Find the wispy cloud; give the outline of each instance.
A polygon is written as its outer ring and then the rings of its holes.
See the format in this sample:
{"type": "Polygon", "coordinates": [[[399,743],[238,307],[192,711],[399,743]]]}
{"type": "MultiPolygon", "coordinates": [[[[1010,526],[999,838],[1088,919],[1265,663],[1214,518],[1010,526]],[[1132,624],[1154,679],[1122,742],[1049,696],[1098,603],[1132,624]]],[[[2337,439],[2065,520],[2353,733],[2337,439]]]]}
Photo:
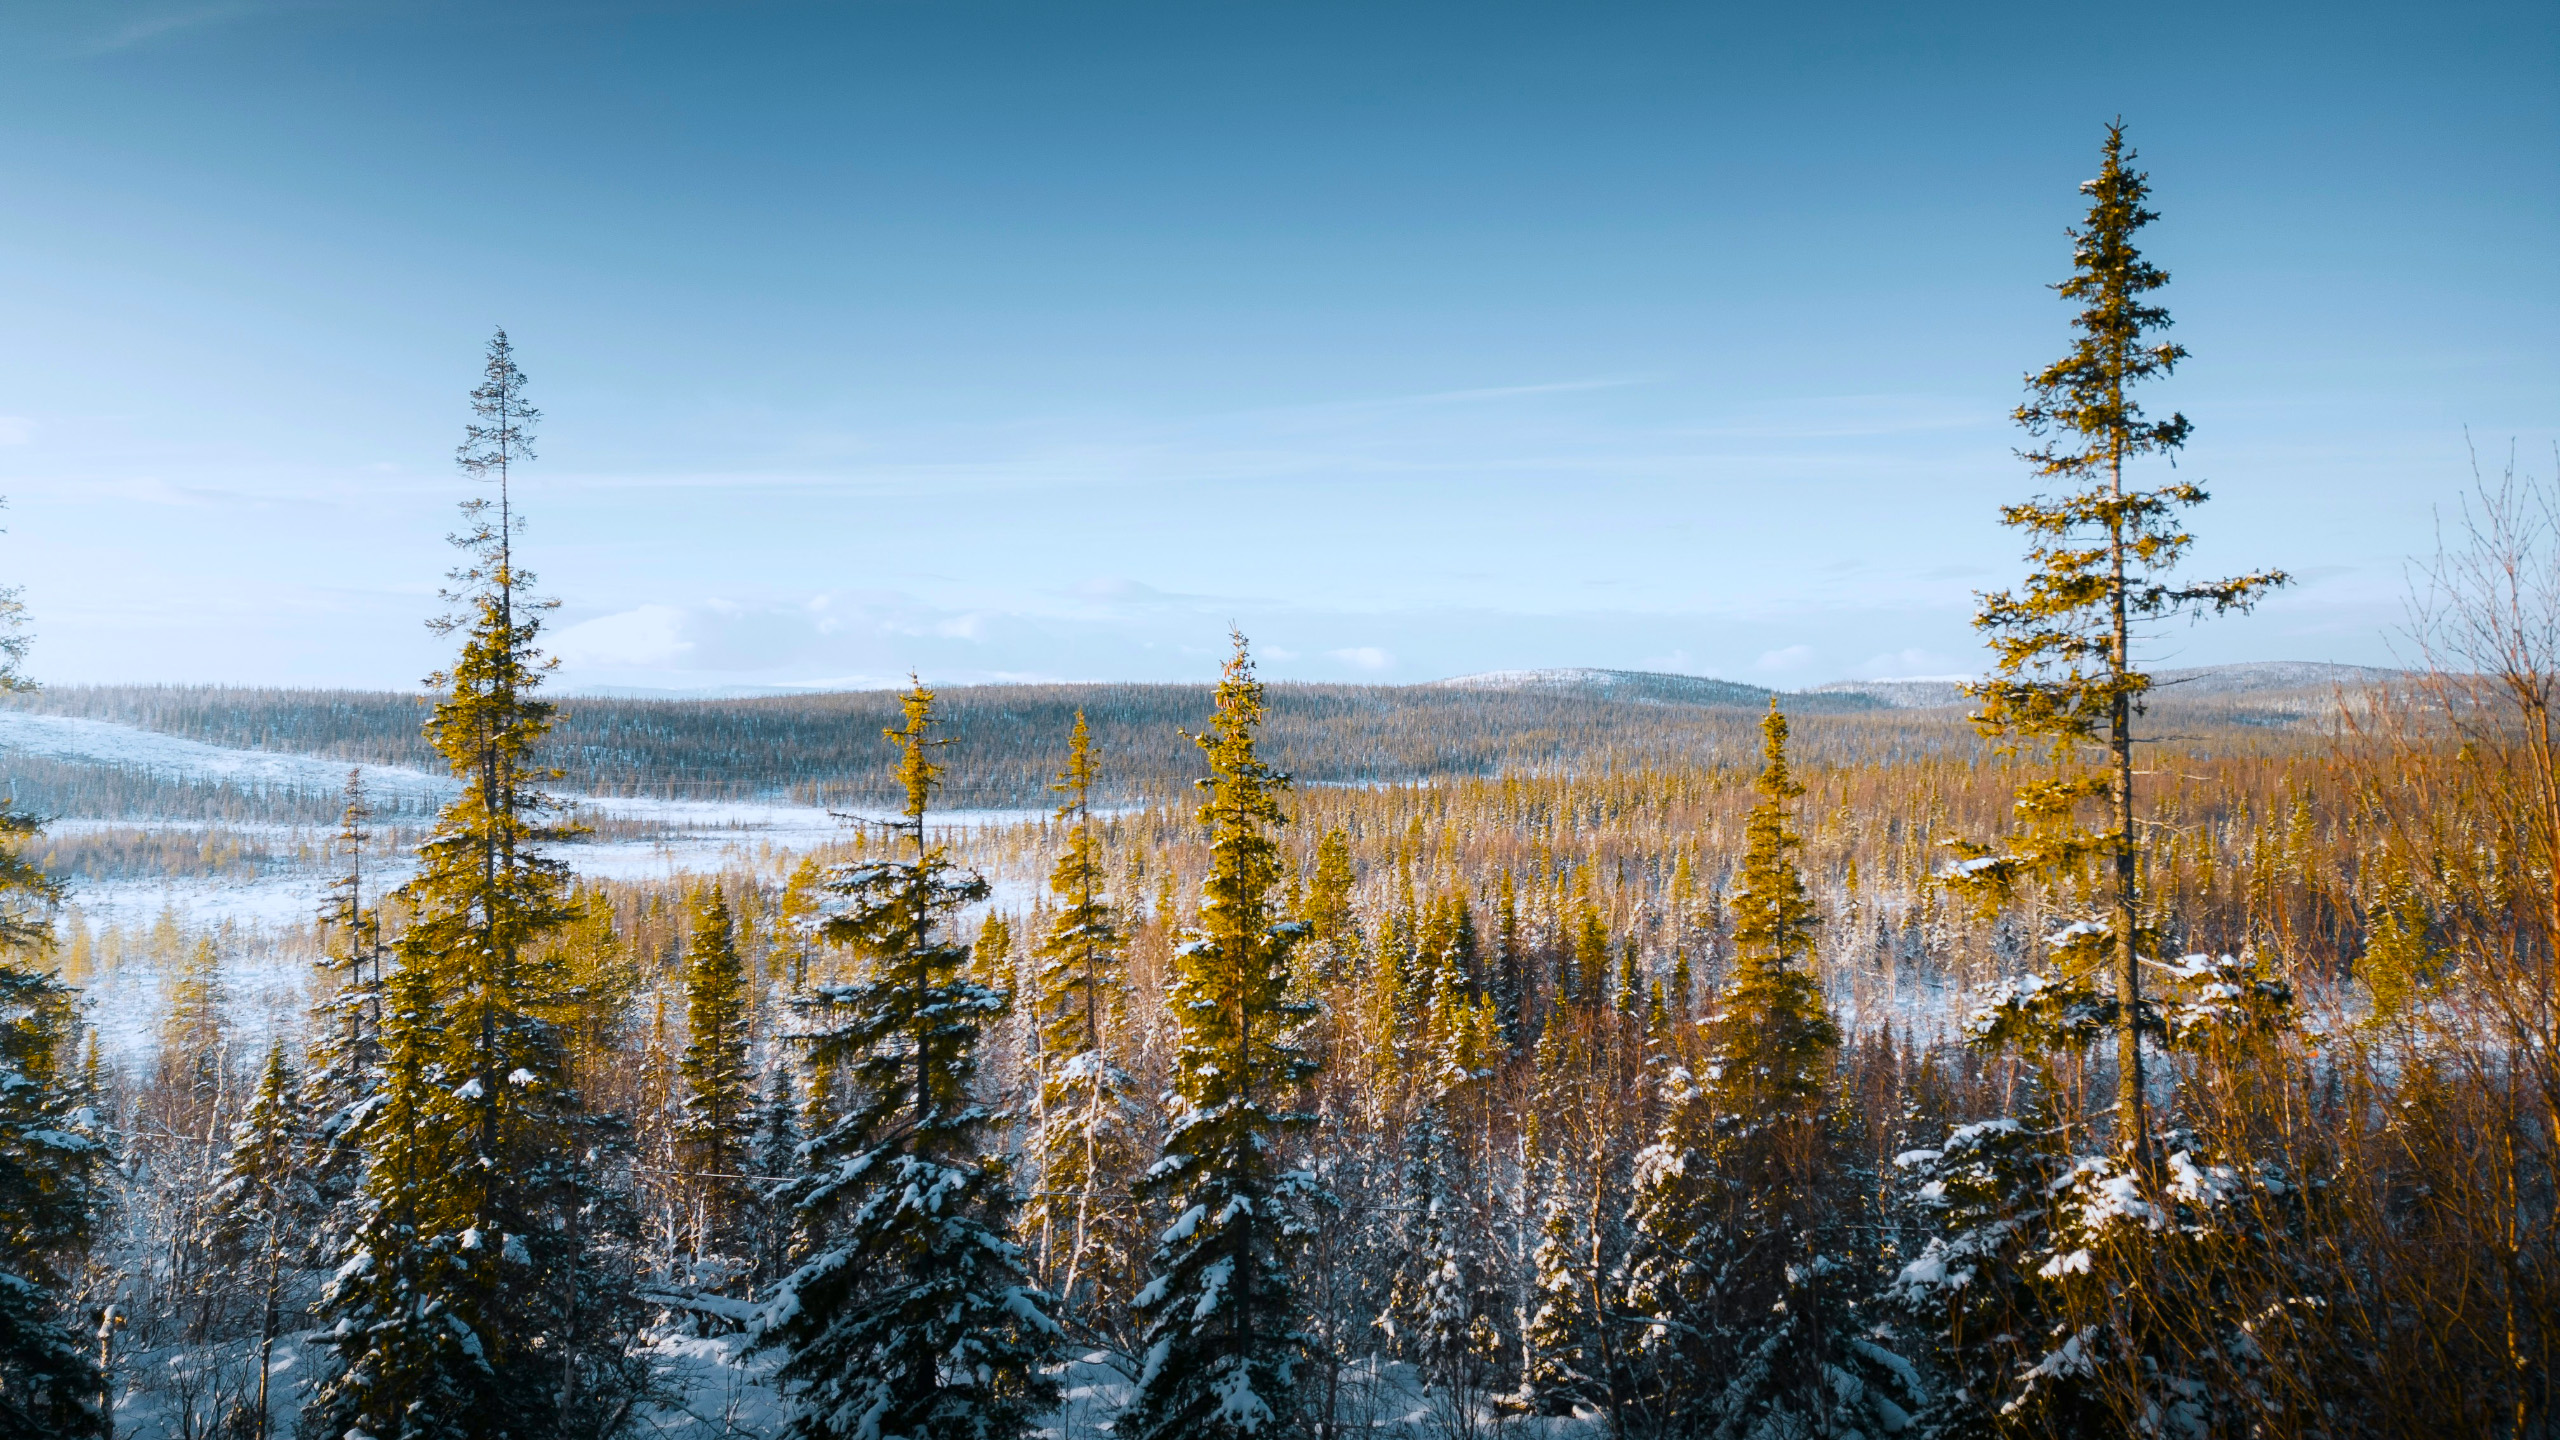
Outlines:
{"type": "Polygon", "coordinates": [[[1431,392],[1366,401],[1345,402],[1338,408],[1376,408],[1474,403],[1540,395],[1610,390],[1654,383],[1658,377],[1597,377],[1585,379],[1431,392]]]}
{"type": "Polygon", "coordinates": [[[227,0],[214,3],[174,6],[143,6],[80,48],[80,54],[102,55],[135,49],[180,36],[280,13],[352,8],[342,0],[227,0]]]}
{"type": "Polygon", "coordinates": [[[84,48],[91,54],[106,54],[140,47],[173,35],[239,21],[275,6],[241,2],[160,10],[127,19],[84,48]]]}

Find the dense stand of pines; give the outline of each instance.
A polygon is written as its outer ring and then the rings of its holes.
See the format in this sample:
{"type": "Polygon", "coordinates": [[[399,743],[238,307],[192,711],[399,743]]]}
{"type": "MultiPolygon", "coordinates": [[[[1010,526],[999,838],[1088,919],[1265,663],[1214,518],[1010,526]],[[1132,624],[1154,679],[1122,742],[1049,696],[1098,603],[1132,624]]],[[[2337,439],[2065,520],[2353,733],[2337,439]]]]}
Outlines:
{"type": "MultiPolygon", "coordinates": [[[[1220,1436],[2550,1436],[2559,1363],[2560,759],[2551,710],[2560,626],[2560,489],[2513,476],[2484,483],[2458,542],[2423,567],[2417,676],[2333,701],[2320,724],[2146,733],[2145,624],[2248,605],[2281,575],[2173,583],[2198,487],[2137,482],[2188,425],[2144,419],[2131,391],[2179,360],[2139,250],[2146,183],[2111,130],[2068,282],[2080,336],[2020,409],[2047,494],[2004,513],[2030,539],[2030,578],[1982,606],[1995,661],[1972,724],[1770,705],[1756,725],[1730,709],[1615,749],[1549,734],[1538,765],[1490,742],[1410,785],[1295,786],[1242,636],[1218,685],[1131,701],[1106,724],[1046,696],[1036,737],[967,727],[925,686],[854,709],[899,811],[810,856],[739,855],[722,875],[579,883],[568,870],[531,580],[513,563],[510,480],[535,419],[503,335],[491,347],[464,464],[494,488],[464,533],[449,669],[425,733],[459,787],[422,836],[373,817],[360,772],[324,816],[340,884],[287,948],[310,961],[308,1020],[250,1041],[226,985],[238,929],[93,926],[69,911],[24,811],[0,825],[0,1433],[94,1434],[107,1396],[147,1397],[170,1434],[322,1440],[765,1433],[815,1437],[1220,1436]],[[151,1066],[103,1063],[73,986],[150,972],[166,984],[151,1066]],[[951,790],[1021,802],[1033,768],[1064,800],[1049,817],[936,828],[951,790]],[[667,1366],[710,1348],[770,1403],[678,1393],[667,1366]],[[380,858],[396,845],[418,866],[387,889],[380,858]],[[1159,705],[1199,734],[1142,736],[1159,705]]],[[[755,762],[768,787],[796,783],[780,745],[755,762]]]]}

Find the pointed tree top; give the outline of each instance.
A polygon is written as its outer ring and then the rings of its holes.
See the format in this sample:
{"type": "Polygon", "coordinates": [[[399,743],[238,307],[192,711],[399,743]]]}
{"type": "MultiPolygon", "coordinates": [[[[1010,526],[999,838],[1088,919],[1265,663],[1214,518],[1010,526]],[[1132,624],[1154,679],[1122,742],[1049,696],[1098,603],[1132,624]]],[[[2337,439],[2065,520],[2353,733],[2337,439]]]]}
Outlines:
{"type": "Polygon", "coordinates": [[[1802,785],[1794,781],[1786,754],[1786,745],[1790,732],[1789,724],[1776,696],[1772,694],[1768,712],[1761,725],[1764,736],[1764,770],[1756,782],[1756,788],[1773,802],[1791,799],[1804,793],[1802,785]]]}
{"type": "Polygon", "coordinates": [[[1091,787],[1096,774],[1090,743],[1089,729],[1084,711],[1079,707],[1076,712],[1067,764],[1049,788],[1069,797],[1058,807],[1055,818],[1062,820],[1073,818],[1081,824],[1087,817],[1091,787]]]}
{"type": "Polygon", "coordinates": [[[928,751],[949,741],[927,738],[930,727],[935,723],[932,713],[934,693],[924,686],[916,672],[910,671],[911,687],[902,698],[904,726],[884,730],[884,736],[903,748],[899,775],[907,797],[903,812],[912,829],[921,852],[924,838],[923,820],[933,790],[939,782],[943,767],[932,762],[928,751]]]}

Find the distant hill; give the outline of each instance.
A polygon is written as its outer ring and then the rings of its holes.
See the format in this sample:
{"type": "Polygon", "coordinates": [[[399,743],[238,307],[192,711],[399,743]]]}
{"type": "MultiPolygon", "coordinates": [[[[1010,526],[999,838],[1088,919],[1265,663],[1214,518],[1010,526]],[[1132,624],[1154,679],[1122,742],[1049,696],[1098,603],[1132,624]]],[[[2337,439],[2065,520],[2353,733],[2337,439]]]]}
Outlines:
{"type": "Polygon", "coordinates": [[[2338,687],[2355,689],[2406,677],[2407,671],[2323,662],[2267,661],[2153,671],[2155,693],[2183,697],[2254,694],[2283,691],[2326,690],[2338,687]]]}
{"type": "MultiPolygon", "coordinates": [[[[2154,670],[2153,703],[2179,703],[2213,697],[2273,697],[2289,693],[2315,699],[2338,687],[2357,689],[2398,678],[2407,672],[2326,662],[2268,661],[2154,670]]],[[[1918,677],[1894,679],[1840,681],[1814,688],[1813,694],[1862,695],[1896,709],[1921,709],[1959,706],[1967,703],[1958,686],[1964,681],[1955,677],[1918,677]]]]}
{"type": "MultiPolygon", "coordinates": [[[[1410,784],[1448,776],[1573,773],[1754,761],[1768,689],[1694,677],[1594,671],[1560,681],[1521,678],[1406,687],[1279,683],[1271,686],[1266,754],[1307,784],[1410,784]]],[[[880,732],[898,719],[898,693],[874,691],[731,698],[563,697],[557,724],[541,752],[568,790],[705,799],[786,796],[803,801],[871,805],[897,798],[895,754],[880,732]]],[[[1187,798],[1203,761],[1182,732],[1201,728],[1215,701],[1208,685],[1058,684],[953,686],[940,690],[948,805],[1007,808],[1048,806],[1076,713],[1087,713],[1108,799],[1187,798]]],[[[410,693],[173,686],[63,686],[7,699],[0,710],[83,718],[214,745],[442,773],[443,763],[420,736],[426,697],[410,693]]],[[[237,804],[217,797],[156,798],[163,783],[141,770],[41,755],[0,735],[0,787],[13,787],[21,803],[56,814],[173,813],[180,801],[236,819],[237,804]]],[[[1969,732],[1937,714],[1900,715],[1868,697],[1780,695],[1782,705],[1805,713],[1796,743],[1807,764],[1975,748],[1969,732]]],[[[277,819],[325,819],[325,797],[299,799],[266,786],[253,798],[277,819]]]]}
{"type": "MultiPolygon", "coordinates": [[[[1805,764],[1872,763],[1926,753],[1971,757],[1979,748],[1952,679],[1859,680],[1790,693],[1723,679],[1658,672],[1581,668],[1492,672],[1415,685],[1274,684],[1265,752],[1308,784],[1375,785],[1479,775],[1572,773],[1757,762],[1757,714],[1772,698],[1800,719],[1795,743],[1805,764]]],[[[894,753],[879,736],[898,716],[894,691],[678,699],[612,695],[568,696],[543,755],[569,790],[711,799],[786,796],[808,802],[878,805],[899,795],[894,753]]],[[[1045,807],[1077,711],[1088,714],[1109,800],[1186,799],[1202,761],[1182,732],[1200,727],[1214,701],[1207,685],[957,685],[940,691],[950,767],[944,803],[968,807],[1045,807]]],[[[169,686],[66,686],[9,698],[0,710],[74,717],[220,746],[442,773],[443,763],[420,736],[426,698],[410,693],[169,686]]],[[[148,765],[53,753],[0,735],[0,790],[45,813],[97,816],[140,814],[325,823],[334,801],[261,781],[170,778],[148,765]]],[[[2279,662],[2163,671],[2155,706],[2192,732],[2261,733],[2315,725],[2333,713],[2331,687],[2364,685],[2396,673],[2349,666],[2279,662]]]]}
{"type": "Polygon", "coordinates": [[[1828,687],[1814,691],[1788,692],[1709,677],[1663,672],[1570,667],[1491,671],[1428,682],[1412,688],[1564,694],[1638,704],[1764,709],[1775,695],[1785,710],[1817,713],[1853,713],[1889,708],[1889,702],[1863,693],[1844,692],[1828,687]]]}
{"type": "Polygon", "coordinates": [[[1814,694],[1867,696],[1882,705],[1897,709],[1924,709],[1958,705],[1964,701],[1958,687],[1961,681],[1948,677],[1915,677],[1911,678],[1842,681],[1814,687],[1814,694]]]}

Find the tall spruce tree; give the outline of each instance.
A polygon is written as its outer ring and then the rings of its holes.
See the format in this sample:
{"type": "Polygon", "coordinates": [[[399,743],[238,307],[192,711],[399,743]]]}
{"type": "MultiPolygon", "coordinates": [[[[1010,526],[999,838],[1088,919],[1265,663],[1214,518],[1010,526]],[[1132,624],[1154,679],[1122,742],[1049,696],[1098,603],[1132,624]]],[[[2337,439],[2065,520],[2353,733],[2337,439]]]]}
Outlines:
{"type": "MultiPolygon", "coordinates": [[[[68,1326],[60,1293],[70,1265],[88,1238],[99,1203],[94,1174],[109,1157],[77,1079],[62,1072],[79,1027],[76,993],[37,963],[54,945],[54,913],[68,891],[26,853],[44,826],[10,797],[0,800],[0,1432],[73,1437],[94,1433],[105,1422],[92,1403],[100,1386],[97,1370],[68,1326]]],[[[38,688],[20,669],[29,646],[19,589],[0,586],[0,695],[28,693],[38,688]]]]}
{"type": "Polygon", "coordinates": [[[1174,1216],[1153,1259],[1156,1274],[1136,1300],[1146,1344],[1138,1391],[1120,1433],[1150,1440],[1194,1440],[1287,1432],[1295,1421],[1295,1364],[1303,1345],[1290,1263],[1302,1237],[1291,1210],[1306,1180],[1280,1167],[1280,1144],[1310,1119],[1290,1103],[1315,1068],[1290,1038],[1309,1010],[1288,1000],[1290,953],[1307,928],[1274,909],[1282,864],[1272,830],[1286,821],[1279,801],[1289,779],[1258,758],[1255,741],[1267,704],[1241,633],[1215,694],[1216,710],[1205,732],[1193,738],[1208,759],[1207,800],[1198,813],[1212,848],[1197,933],[1178,947],[1169,1003],[1180,1027],[1164,1153],[1141,1184],[1140,1193],[1174,1216]]]}
{"type": "Polygon", "coordinates": [[[2136,247],[2136,233],[2157,217],[2120,123],[2108,126],[2099,175],[2081,188],[2091,199],[2084,225],[2074,230],[2074,273],[2053,288],[2081,307],[2073,322],[2078,336],[2066,356],[2026,377],[2030,393],[2013,418],[2041,443],[2019,453],[2056,492],[2002,508],[2002,522],[2028,536],[2031,572],[2021,589],[1984,594],[1975,624],[1990,637],[1995,673],[1970,691],[1982,703],[1974,723],[2008,753],[2039,750],[2051,769],[2018,792],[2016,809],[2025,826],[2000,849],[1959,841],[1960,862],[1944,878],[1993,901],[2024,880],[2074,876],[2094,861],[2105,877],[2104,931],[2070,953],[2112,973],[2117,1013],[2117,1140],[2124,1155],[2147,1173],[2153,1165],[2142,1037],[2150,1020],[2142,996],[2146,927],[2137,808],[2134,722],[2152,682],[2132,653],[2146,628],[2177,616],[2245,610],[2287,576],[2269,570],[2187,585],[2168,579],[2193,542],[2179,515],[2209,498],[2200,484],[2181,480],[2146,489],[2128,485],[2128,466],[2148,455],[2172,459],[2191,433],[2186,416],[2150,420],[2132,393],[2143,383],[2168,377],[2187,351],[2158,337],[2172,324],[2165,308],[2145,298],[2169,281],[2136,247]],[[2092,805],[2103,815],[2094,828],[2081,818],[2092,805]]]}
{"type": "Polygon", "coordinates": [[[555,715],[534,693],[547,666],[537,648],[543,602],[512,558],[511,467],[532,457],[533,409],[503,330],[492,339],[458,463],[496,493],[466,500],[450,612],[434,628],[464,636],[455,665],[428,680],[441,693],[425,732],[464,785],[420,849],[418,872],[398,893],[415,917],[398,942],[397,999],[385,1020],[386,1094],[366,1115],[367,1204],[363,1230],[329,1297],[335,1369],[306,1408],[306,1429],[332,1438],[359,1429],[378,1440],[609,1433],[626,1421],[639,1378],[626,1341],[636,1320],[627,1273],[610,1259],[617,1208],[586,1169],[601,1135],[570,1086],[564,1041],[549,1016],[560,987],[544,942],[569,916],[567,867],[542,847],[574,832],[555,820],[534,753],[555,715]]]}
{"type": "Polygon", "coordinates": [[[1501,1042],[1497,1014],[1489,997],[1480,1001],[1470,994],[1473,940],[1463,896],[1452,893],[1435,906],[1441,935],[1430,1024],[1431,1061],[1422,1074],[1421,1107],[1406,1130],[1400,1245],[1381,1325],[1430,1385],[1456,1394],[1480,1388],[1489,1374],[1487,1349],[1497,1305],[1485,1271],[1493,1250],[1483,1198],[1492,1179],[1478,1162],[1478,1144],[1494,1122],[1488,1091],[1501,1042]]]}
{"type": "Polygon", "coordinates": [[[926,812],[942,768],[932,760],[932,693],[917,681],[905,697],[905,726],[886,733],[899,746],[913,859],[878,859],[836,868],[824,883],[835,904],[819,935],[865,962],[861,979],[817,988],[801,1007],[812,1026],[801,1038],[815,1064],[847,1077],[854,1096],[844,1116],[802,1148],[807,1160],[786,1191],[820,1241],[815,1254],[783,1283],[759,1323],[760,1342],[785,1349],[780,1375],[798,1388],[789,1434],[815,1440],[995,1440],[1026,1434],[1057,1395],[1042,1367],[1058,1335],[1044,1295],[1027,1281],[1020,1248],[1008,1237],[1014,1202],[1007,1166],[986,1145],[991,1115],[971,1094],[982,1032],[1006,1010],[1005,996],[964,976],[971,951],[946,933],[954,913],[989,896],[987,882],[927,843],[926,812]]]}
{"type": "Polygon", "coordinates": [[[1803,843],[1788,821],[1802,791],[1787,758],[1788,722],[1774,703],[1764,722],[1764,762],[1734,897],[1735,972],[1705,1033],[1706,1053],[1698,1073],[1670,1072],[1668,1110],[1655,1144],[1639,1159],[1629,1295],[1647,1318],[1645,1406],[1660,1433],[1838,1434],[1898,1429],[1917,1398],[1897,1382],[1907,1368],[1855,1332],[1850,1307],[1864,1288],[1853,1262],[1827,1091],[1841,1037],[1811,966],[1818,918],[1796,858],[1803,843]]]}
{"type": "Polygon", "coordinates": [[[1628,1375],[1624,1307],[1612,1281],[1624,1259],[1627,1236],[1623,1155],[1632,1112],[1624,1086],[1624,1047],[1611,1019],[1597,1004],[1575,1003],[1552,1007],[1534,1052],[1533,1097],[1526,1139],[1540,1217],[1522,1337],[1521,1401],[1538,1414],[1561,1417],[1588,1405],[1623,1423],[1628,1375]]]}
{"type": "Polygon", "coordinates": [[[736,945],[734,920],[720,886],[703,885],[693,897],[685,976],[688,1040],[678,1069],[687,1084],[678,1140],[698,1204],[695,1244],[698,1253],[712,1253],[730,1236],[747,1197],[743,1168],[756,1124],[755,1077],[749,1065],[749,995],[744,965],[736,945]]]}
{"type": "Polygon", "coordinates": [[[485,1347],[451,1298],[464,1219],[442,1175],[464,1160],[439,1057],[441,1035],[432,974],[424,967],[401,966],[386,981],[382,1019],[383,1061],[378,1096],[363,1110],[360,1134],[366,1169],[350,1251],[323,1294],[324,1312],[336,1322],[320,1342],[331,1351],[331,1368],[302,1411],[306,1440],[343,1440],[351,1435],[418,1440],[503,1432],[479,1422],[477,1394],[492,1377],[485,1347]]]}
{"type": "Polygon", "coordinates": [[[1038,1066],[1038,1231],[1044,1272],[1066,1316],[1090,1326],[1109,1327],[1130,1293],[1138,1246],[1124,1197],[1138,1167],[1133,1121],[1133,1081],[1119,1060],[1118,1039],[1126,1017],[1125,934],[1119,910],[1106,894],[1107,864],[1089,806],[1096,773],[1088,726],[1080,709],[1071,736],[1068,762],[1053,788],[1066,796],[1055,817],[1074,826],[1048,882],[1060,905],[1035,950],[1038,1066]]]}

